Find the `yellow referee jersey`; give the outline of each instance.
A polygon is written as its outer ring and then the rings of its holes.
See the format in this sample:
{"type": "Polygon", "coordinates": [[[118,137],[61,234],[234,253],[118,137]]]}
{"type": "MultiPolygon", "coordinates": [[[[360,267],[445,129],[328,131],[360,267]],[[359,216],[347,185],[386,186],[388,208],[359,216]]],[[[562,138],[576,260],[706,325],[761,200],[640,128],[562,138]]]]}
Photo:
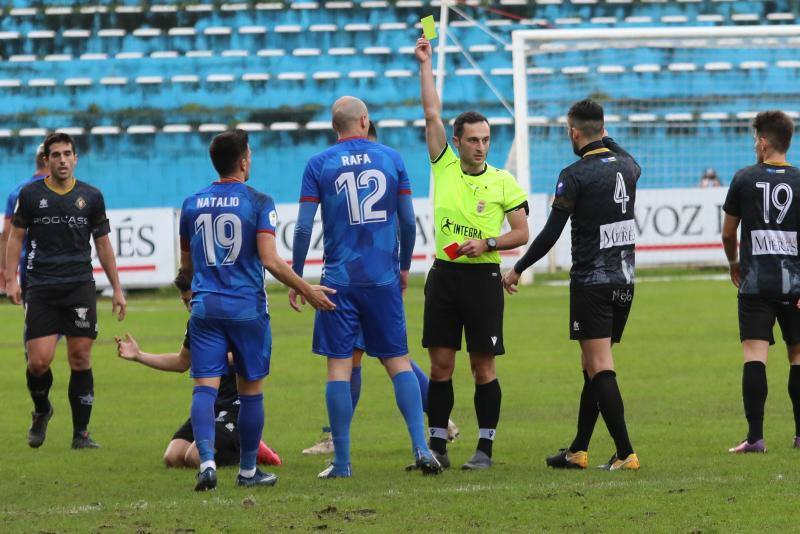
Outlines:
{"type": "Polygon", "coordinates": [[[478,175],[469,175],[462,171],[459,158],[448,144],[438,158],[431,163],[434,179],[434,212],[436,259],[461,263],[500,263],[499,251],[489,251],[476,258],[460,256],[453,261],[445,250],[455,244],[460,244],[470,239],[485,239],[499,236],[506,213],[515,210],[527,201],[527,196],[513,176],[506,170],[495,168],[487,163],[484,172],[478,175]]]}

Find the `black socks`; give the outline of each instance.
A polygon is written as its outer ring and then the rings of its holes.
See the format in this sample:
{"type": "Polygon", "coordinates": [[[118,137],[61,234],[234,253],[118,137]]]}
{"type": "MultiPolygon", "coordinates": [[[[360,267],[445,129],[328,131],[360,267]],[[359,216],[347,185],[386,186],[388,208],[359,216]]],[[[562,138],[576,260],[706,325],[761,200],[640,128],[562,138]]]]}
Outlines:
{"type": "Polygon", "coordinates": [[[597,419],[600,413],[597,399],[593,392],[592,383],[587,372],[583,370],[584,384],[580,399],[577,427],[577,432],[574,440],[568,450],[573,453],[580,451],[588,451],[589,445],[597,419]]]}
{"type": "Polygon", "coordinates": [[[474,403],[479,429],[479,438],[477,449],[483,452],[490,457],[492,456],[492,446],[499,420],[502,394],[498,379],[493,380],[493,381],[475,386],[474,403]]]}
{"type": "Polygon", "coordinates": [[[94,397],[93,396],[93,378],[92,369],[81,371],[71,371],[68,393],[69,401],[71,406],[74,434],[76,436],[87,430],[91,414],[94,397]]]}
{"type": "Polygon", "coordinates": [[[624,407],[614,371],[606,370],[596,374],[592,381],[592,388],[599,405],[599,409],[617,449],[617,458],[624,459],[634,452],[628,436],[626,424],[624,418],[624,407]]]}
{"type": "Polygon", "coordinates": [[[34,410],[36,413],[43,414],[50,411],[51,405],[48,398],[49,392],[53,382],[53,376],[49,367],[46,372],[39,376],[33,376],[26,367],[27,386],[34,404],[34,410]]]}
{"type": "Polygon", "coordinates": [[[743,367],[742,386],[742,392],[745,415],[749,426],[747,441],[752,444],[763,438],[763,430],[764,408],[768,393],[767,379],[766,374],[766,367],[763,362],[755,361],[745,362],[743,367]]]}
{"type": "Polygon", "coordinates": [[[796,431],[795,429],[795,436],[800,436],[800,365],[791,365],[790,368],[788,386],[788,391],[793,407],[796,431]]]}
{"type": "Polygon", "coordinates": [[[450,416],[454,403],[454,396],[452,380],[442,381],[437,381],[431,380],[429,384],[428,397],[428,419],[430,431],[430,438],[429,445],[431,449],[441,454],[446,453],[447,435],[447,429],[450,416]]]}

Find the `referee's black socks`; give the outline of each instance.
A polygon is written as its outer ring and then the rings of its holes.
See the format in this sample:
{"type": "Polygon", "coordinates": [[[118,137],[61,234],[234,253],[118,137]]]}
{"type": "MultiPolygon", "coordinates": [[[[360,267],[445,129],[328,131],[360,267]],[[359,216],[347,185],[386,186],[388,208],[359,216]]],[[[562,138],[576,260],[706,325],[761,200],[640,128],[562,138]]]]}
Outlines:
{"type": "Polygon", "coordinates": [[[485,384],[475,384],[474,404],[479,428],[479,438],[477,449],[483,452],[490,457],[492,456],[492,447],[499,419],[502,394],[498,379],[496,379],[485,384]]]}
{"type": "Polygon", "coordinates": [[[577,432],[574,440],[569,448],[570,452],[587,451],[599,413],[599,408],[597,399],[593,391],[592,382],[587,372],[583,371],[584,384],[580,398],[577,427],[577,432]]]}
{"type": "Polygon", "coordinates": [[[618,459],[624,459],[634,452],[630,442],[624,417],[624,406],[614,371],[606,370],[596,374],[592,381],[592,388],[599,404],[599,408],[611,436],[615,443],[618,459]]]}
{"type": "Polygon", "coordinates": [[[72,370],[69,383],[68,394],[72,412],[73,427],[75,436],[87,430],[91,414],[94,399],[93,394],[93,375],[91,369],[80,371],[72,370]]]}
{"type": "Polygon", "coordinates": [[[27,386],[34,405],[34,412],[41,414],[49,412],[51,405],[48,398],[50,389],[53,382],[53,375],[49,367],[46,372],[39,376],[33,376],[28,368],[26,367],[27,386]]]}
{"type": "Polygon", "coordinates": [[[430,432],[430,439],[429,444],[430,448],[438,453],[442,454],[446,453],[447,435],[447,429],[450,416],[454,403],[454,394],[452,380],[442,381],[437,381],[431,380],[429,384],[428,395],[428,420],[430,432]]]}
{"type": "Polygon", "coordinates": [[[795,436],[800,436],[800,365],[791,365],[790,369],[788,385],[788,391],[793,407],[796,430],[795,431],[795,436]]]}
{"type": "Polygon", "coordinates": [[[744,363],[743,367],[742,388],[742,392],[745,414],[749,427],[747,439],[748,443],[754,443],[763,438],[763,430],[764,408],[768,393],[768,389],[765,363],[758,361],[751,361],[744,363]]]}

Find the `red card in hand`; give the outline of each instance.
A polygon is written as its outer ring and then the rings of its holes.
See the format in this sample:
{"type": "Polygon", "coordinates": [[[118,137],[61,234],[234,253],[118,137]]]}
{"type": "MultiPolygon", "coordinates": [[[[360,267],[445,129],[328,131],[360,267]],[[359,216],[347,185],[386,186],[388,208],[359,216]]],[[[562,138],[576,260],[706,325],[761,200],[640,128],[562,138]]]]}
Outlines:
{"type": "Polygon", "coordinates": [[[450,259],[453,260],[457,259],[461,255],[458,251],[459,247],[460,247],[459,243],[455,242],[447,246],[443,249],[450,259]]]}

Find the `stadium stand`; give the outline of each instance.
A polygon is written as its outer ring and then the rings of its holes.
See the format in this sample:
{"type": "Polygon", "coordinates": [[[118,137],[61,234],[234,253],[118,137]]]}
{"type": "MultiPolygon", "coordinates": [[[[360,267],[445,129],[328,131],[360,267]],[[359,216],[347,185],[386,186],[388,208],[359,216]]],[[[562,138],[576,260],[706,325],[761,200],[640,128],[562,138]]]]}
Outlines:
{"type": "MultiPolygon", "coordinates": [[[[408,165],[415,194],[427,195],[428,167],[424,154],[413,47],[421,15],[438,14],[439,2],[397,0],[188,4],[121,2],[110,5],[15,0],[0,10],[0,140],[6,191],[29,174],[30,149],[46,131],[61,128],[77,134],[82,158],[78,173],[103,188],[110,207],[178,206],[184,195],[210,178],[205,149],[211,134],[234,124],[252,131],[256,180],[280,202],[295,201],[304,160],[333,140],[327,121],[329,103],[337,96],[351,92],[367,101],[381,129],[381,139],[400,149],[408,165]]],[[[714,144],[742,133],[725,125],[746,120],[755,109],[751,94],[773,98],[775,106],[798,113],[800,104],[785,88],[797,86],[800,64],[793,49],[778,49],[719,56],[719,49],[683,56],[680,50],[636,50],[624,59],[583,49],[543,59],[529,70],[538,90],[562,95],[558,103],[531,108],[532,123],[557,124],[567,102],[584,97],[569,80],[592,75],[596,93],[615,96],[606,106],[611,119],[641,125],[635,145],[670,144],[663,129],[647,127],[660,121],[678,125],[691,121],[714,132],[714,144]],[[691,103],[673,96],[672,90],[689,85],[697,99],[691,103]]],[[[489,4],[467,1],[456,6],[462,14],[486,24],[491,35],[469,20],[453,13],[451,31],[507,100],[513,99],[509,46],[512,30],[523,28],[574,28],[795,23],[800,10],[793,1],[689,0],[502,0],[489,4]]],[[[479,77],[480,72],[450,44],[447,67],[445,117],[468,107],[480,109],[495,124],[492,161],[501,166],[514,138],[511,117],[479,77]]],[[[697,176],[660,176],[656,173],[644,176],[642,186],[692,186],[697,176]]],[[[541,138],[539,148],[564,152],[563,139],[541,138]]],[[[533,181],[533,191],[550,191],[552,179],[533,181]]],[[[546,165],[537,175],[556,175],[546,165]]]]}

